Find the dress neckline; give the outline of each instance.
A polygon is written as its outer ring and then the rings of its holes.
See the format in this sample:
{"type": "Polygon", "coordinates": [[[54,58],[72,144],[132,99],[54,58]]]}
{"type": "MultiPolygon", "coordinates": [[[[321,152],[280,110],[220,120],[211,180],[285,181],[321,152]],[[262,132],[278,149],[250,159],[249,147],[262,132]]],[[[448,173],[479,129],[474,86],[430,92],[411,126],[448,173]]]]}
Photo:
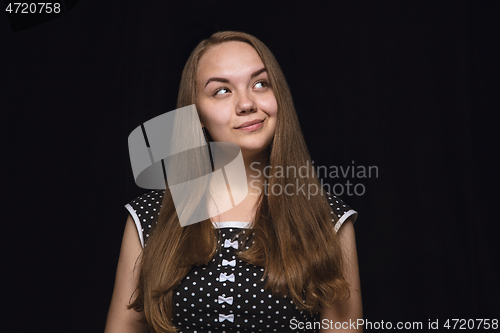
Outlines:
{"type": "Polygon", "coordinates": [[[215,228],[221,229],[222,228],[244,228],[246,229],[251,228],[252,222],[231,221],[230,221],[225,221],[221,222],[212,222],[215,228]]]}

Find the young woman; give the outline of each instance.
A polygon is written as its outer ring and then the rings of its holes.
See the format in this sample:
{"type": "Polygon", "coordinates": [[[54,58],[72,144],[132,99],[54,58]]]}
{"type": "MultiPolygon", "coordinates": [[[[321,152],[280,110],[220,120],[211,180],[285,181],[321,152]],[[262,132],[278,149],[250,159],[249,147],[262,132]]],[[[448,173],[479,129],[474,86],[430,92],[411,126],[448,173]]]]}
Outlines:
{"type": "Polygon", "coordinates": [[[362,317],[360,285],[353,224],[358,214],[339,199],[325,192],[308,193],[309,189],[321,187],[314,173],[289,172],[312,163],[302,135],[288,86],[276,59],[264,44],[254,37],[244,33],[227,31],[217,33],[200,43],[191,54],[183,71],[177,107],[196,104],[202,126],[214,142],[233,142],[240,147],[247,173],[249,194],[234,208],[210,219],[184,227],[180,226],[169,189],[147,193],[125,205],[130,213],[125,228],[113,295],[105,332],[222,332],[226,331],[269,332],[312,331],[321,332],[353,330],[351,323],[362,317]]]}

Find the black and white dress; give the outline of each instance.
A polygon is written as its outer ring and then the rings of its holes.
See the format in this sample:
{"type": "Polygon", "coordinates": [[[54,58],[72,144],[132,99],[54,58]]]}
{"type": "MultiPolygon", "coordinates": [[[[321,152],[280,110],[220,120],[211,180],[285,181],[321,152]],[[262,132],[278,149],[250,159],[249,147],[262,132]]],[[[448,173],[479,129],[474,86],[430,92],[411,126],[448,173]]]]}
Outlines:
{"type": "MultiPolygon", "coordinates": [[[[292,300],[286,297],[276,297],[264,289],[265,282],[262,278],[265,268],[247,264],[236,256],[236,250],[249,246],[238,241],[238,234],[241,230],[250,228],[250,222],[225,221],[213,224],[221,233],[222,243],[220,249],[209,263],[203,266],[194,266],[173,292],[174,324],[178,327],[179,332],[190,333],[231,332],[295,332],[300,330],[291,330],[291,323],[320,322],[320,313],[313,314],[297,309],[292,300]]],[[[125,206],[134,220],[138,231],[142,246],[146,244],[153,226],[157,221],[161,206],[164,190],[156,190],[145,194],[133,200],[125,206]]],[[[339,219],[335,226],[336,233],[349,216],[354,223],[358,213],[334,195],[327,195],[332,213],[339,219]]]]}

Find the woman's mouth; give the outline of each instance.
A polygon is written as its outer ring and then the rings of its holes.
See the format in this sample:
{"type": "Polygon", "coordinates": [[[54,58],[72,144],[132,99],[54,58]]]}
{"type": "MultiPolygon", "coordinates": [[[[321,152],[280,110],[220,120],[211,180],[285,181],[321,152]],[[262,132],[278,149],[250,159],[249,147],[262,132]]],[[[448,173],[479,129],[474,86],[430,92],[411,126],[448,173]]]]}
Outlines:
{"type": "Polygon", "coordinates": [[[262,127],[265,119],[255,119],[257,120],[249,121],[244,123],[238,127],[236,127],[236,129],[246,131],[253,131],[258,129],[262,127]]]}

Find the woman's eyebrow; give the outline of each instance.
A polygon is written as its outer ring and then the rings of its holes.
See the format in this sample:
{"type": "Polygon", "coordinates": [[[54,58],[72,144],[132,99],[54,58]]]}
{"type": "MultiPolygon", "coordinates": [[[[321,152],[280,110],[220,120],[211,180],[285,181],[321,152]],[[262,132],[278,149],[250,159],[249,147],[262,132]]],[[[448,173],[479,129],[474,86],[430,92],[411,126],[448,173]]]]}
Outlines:
{"type": "Polygon", "coordinates": [[[213,78],[209,78],[206,83],[205,86],[206,87],[210,82],[215,81],[220,82],[229,83],[229,81],[227,79],[218,77],[211,77],[213,78]]]}
{"type": "MultiPolygon", "coordinates": [[[[205,85],[205,88],[210,82],[214,81],[226,83],[229,83],[229,80],[225,78],[217,77],[213,77],[208,79],[205,85]]],[[[261,74],[262,73],[267,71],[268,70],[264,67],[252,73],[250,77],[253,78],[261,74]]]]}
{"type": "Polygon", "coordinates": [[[262,73],[267,71],[268,70],[264,67],[260,69],[251,74],[251,78],[253,78],[261,74],[262,73]]]}

